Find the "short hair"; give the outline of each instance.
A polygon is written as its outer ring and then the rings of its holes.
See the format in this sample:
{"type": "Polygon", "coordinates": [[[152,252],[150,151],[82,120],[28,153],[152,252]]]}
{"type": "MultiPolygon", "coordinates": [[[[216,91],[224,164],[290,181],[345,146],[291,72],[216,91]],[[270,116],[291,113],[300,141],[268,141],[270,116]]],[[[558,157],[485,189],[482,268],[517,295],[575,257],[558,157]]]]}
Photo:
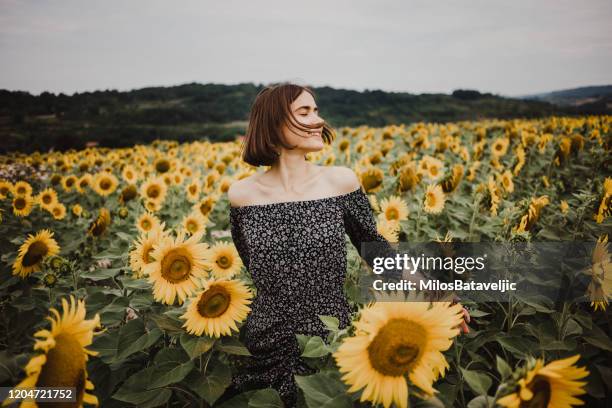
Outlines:
{"type": "MultiPolygon", "coordinates": [[[[289,83],[282,83],[269,86],[260,91],[253,103],[251,108],[247,130],[244,140],[242,157],[245,162],[254,166],[270,166],[278,160],[278,155],[275,148],[281,146],[287,149],[292,149],[296,146],[291,146],[283,139],[282,124],[288,124],[305,131],[321,127],[321,124],[311,125],[301,124],[296,121],[291,111],[290,106],[303,91],[309,92],[314,98],[314,92],[307,87],[289,83]]],[[[335,132],[327,122],[323,121],[322,140],[329,145],[335,138],[335,132]]]]}

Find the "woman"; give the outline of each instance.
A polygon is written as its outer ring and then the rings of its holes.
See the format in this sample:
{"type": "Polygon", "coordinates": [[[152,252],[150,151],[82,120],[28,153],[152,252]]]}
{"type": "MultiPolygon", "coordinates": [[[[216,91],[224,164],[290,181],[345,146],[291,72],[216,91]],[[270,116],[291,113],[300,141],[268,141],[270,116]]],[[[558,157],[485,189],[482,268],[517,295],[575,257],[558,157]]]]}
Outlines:
{"type": "MultiPolygon", "coordinates": [[[[269,170],[237,181],[229,189],[231,233],[239,254],[252,278],[257,290],[251,312],[241,330],[240,338],[252,355],[241,366],[238,362],[231,386],[223,399],[234,393],[251,389],[271,387],[278,391],[286,407],[295,407],[298,393],[293,375],[309,375],[315,372],[301,360],[296,334],[317,335],[325,339],[328,332],[317,315],[332,315],[338,317],[341,329],[349,325],[352,311],[343,292],[346,269],[346,232],[357,249],[361,249],[361,243],[377,241],[389,244],[378,232],[369,201],[355,173],[350,168],[335,166],[318,166],[306,160],[306,153],[318,151],[333,140],[333,131],[319,115],[312,90],[294,84],[282,84],[263,89],[253,104],[244,144],[243,161],[256,166],[271,166],[269,170]]],[[[372,266],[372,260],[369,256],[366,260],[372,266]]]]}

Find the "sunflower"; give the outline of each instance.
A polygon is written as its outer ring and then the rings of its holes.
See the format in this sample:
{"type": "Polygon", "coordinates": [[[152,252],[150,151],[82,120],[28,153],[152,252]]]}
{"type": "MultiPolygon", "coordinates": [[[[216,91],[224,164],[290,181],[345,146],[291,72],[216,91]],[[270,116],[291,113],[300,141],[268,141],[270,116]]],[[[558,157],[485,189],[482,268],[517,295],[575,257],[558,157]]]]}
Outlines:
{"type": "Polygon", "coordinates": [[[401,221],[407,220],[409,212],[407,204],[401,197],[395,196],[391,196],[388,198],[383,198],[380,202],[380,207],[381,213],[379,214],[379,218],[384,219],[390,222],[394,222],[398,223],[401,221]]]}
{"type": "Polygon", "coordinates": [[[545,365],[542,359],[529,362],[525,368],[526,372],[518,381],[516,391],[497,400],[497,404],[507,408],[536,407],[570,408],[575,405],[581,405],[585,403],[576,397],[586,392],[583,388],[587,383],[583,381],[576,381],[589,375],[589,371],[584,367],[577,367],[573,365],[580,357],[580,353],[571,357],[553,361],[545,365]]]}
{"type": "Polygon", "coordinates": [[[110,225],[111,221],[111,216],[109,210],[103,207],[99,209],[99,214],[96,220],[91,223],[88,229],[88,234],[93,236],[98,237],[104,234],[108,229],[110,225]]]}
{"type": "Polygon", "coordinates": [[[10,181],[4,180],[0,180],[0,199],[4,199],[8,197],[9,193],[12,194],[13,189],[13,185],[10,181]]]}
{"type": "Polygon", "coordinates": [[[175,171],[172,175],[172,179],[174,184],[177,185],[182,185],[184,181],[184,177],[183,174],[178,171],[175,171]]]}
{"type": "Polygon", "coordinates": [[[76,189],[79,194],[83,194],[86,192],[86,188],[91,186],[93,182],[93,178],[92,175],[87,173],[87,174],[82,175],[78,180],[76,184],[76,189]]]}
{"type": "Polygon", "coordinates": [[[24,181],[19,181],[14,184],[13,189],[12,191],[15,196],[31,196],[33,191],[32,187],[28,182],[24,181]]]}
{"type": "Polygon", "coordinates": [[[144,275],[144,267],[155,260],[150,256],[154,245],[158,244],[160,240],[167,237],[167,233],[164,229],[164,225],[163,223],[156,227],[155,227],[149,231],[141,233],[139,237],[133,244],[134,248],[130,253],[130,266],[137,279],[144,275]]]}
{"type": "Polygon", "coordinates": [[[160,220],[156,216],[149,212],[145,212],[137,219],[136,224],[137,229],[142,233],[148,232],[156,228],[160,227],[160,220]]]}
{"type": "Polygon", "coordinates": [[[186,321],[183,326],[187,332],[198,336],[205,335],[218,338],[223,335],[231,335],[232,329],[238,331],[237,323],[244,321],[251,309],[248,305],[252,302],[252,293],[246,285],[239,280],[211,280],[204,281],[204,288],[192,298],[185,313],[180,317],[186,321]]]}
{"type": "Polygon", "coordinates": [[[50,207],[49,211],[52,215],[54,219],[59,220],[61,220],[65,218],[66,212],[67,211],[65,206],[64,205],[64,204],[57,202],[59,203],[56,203],[50,207]]]}
{"type": "Polygon", "coordinates": [[[591,301],[591,305],[596,312],[600,308],[605,311],[610,299],[612,296],[612,255],[608,250],[609,246],[607,234],[599,237],[592,252],[592,260],[591,265],[584,272],[592,277],[587,289],[587,293],[591,301]]]}
{"type": "Polygon", "coordinates": [[[146,200],[144,204],[144,208],[145,207],[147,211],[154,213],[160,211],[162,207],[162,204],[159,202],[150,200],[146,200]]]}
{"type": "Polygon", "coordinates": [[[501,176],[501,185],[506,192],[511,193],[514,191],[513,175],[512,174],[509,170],[506,170],[501,176]]]}
{"type": "Polygon", "coordinates": [[[491,147],[491,153],[493,157],[498,158],[504,156],[507,152],[509,144],[509,139],[505,137],[500,137],[502,138],[496,138],[492,144],[491,147]]]}
{"type": "Polygon", "coordinates": [[[421,175],[417,172],[415,163],[410,163],[403,166],[399,169],[398,186],[398,190],[401,192],[405,192],[409,190],[414,190],[421,179],[421,175]]]}
{"type": "Polygon", "coordinates": [[[423,205],[424,211],[434,214],[439,214],[443,210],[445,201],[445,195],[440,185],[436,185],[430,184],[427,188],[423,205]]]}
{"type": "Polygon", "coordinates": [[[567,201],[565,200],[561,200],[559,206],[562,214],[567,214],[569,210],[569,205],[567,201]]]}
{"type": "Polygon", "coordinates": [[[128,184],[127,186],[123,188],[119,197],[119,203],[124,204],[134,199],[138,196],[138,192],[137,187],[133,184],[128,184]]]}
{"type": "Polygon", "coordinates": [[[143,199],[151,201],[158,203],[162,203],[165,199],[167,192],[167,186],[164,181],[160,178],[148,178],[140,187],[140,194],[143,199]]]}
{"type": "Polygon", "coordinates": [[[83,211],[83,209],[81,205],[77,203],[72,206],[72,212],[75,216],[79,217],[82,215],[83,211]]]}
{"type": "Polygon", "coordinates": [[[13,214],[20,217],[25,217],[29,215],[32,211],[35,200],[32,196],[28,195],[16,195],[13,200],[12,203],[13,210],[13,214]]]}
{"type": "Polygon", "coordinates": [[[78,180],[76,176],[72,175],[61,178],[63,179],[62,180],[62,187],[65,192],[70,192],[75,186],[78,180]]]}
{"type": "Polygon", "coordinates": [[[361,401],[371,401],[375,404],[382,403],[385,408],[394,403],[400,408],[407,408],[409,391],[407,379],[429,396],[435,393],[432,384],[449,366],[441,352],[446,350],[452,345],[452,338],[459,334],[458,326],[462,320],[462,310],[459,304],[452,305],[448,302],[397,302],[385,301],[368,305],[362,310],[360,320],[352,323],[356,329],[356,336],[345,338],[333,356],[341,372],[343,381],[350,386],[348,392],[355,392],[365,387],[361,395],[361,401]]]}
{"type": "Polygon", "coordinates": [[[150,254],[154,261],[144,266],[144,273],[149,276],[149,282],[153,283],[153,292],[155,300],[170,305],[174,303],[176,297],[180,304],[197,289],[200,284],[200,280],[206,277],[206,256],[209,244],[199,242],[202,236],[201,234],[195,234],[185,240],[185,233],[181,230],[176,238],[169,237],[161,239],[150,254]]]}
{"type": "Polygon", "coordinates": [[[207,218],[201,215],[200,211],[193,211],[184,218],[182,222],[182,226],[190,235],[196,233],[200,232],[205,233],[206,227],[207,218]]]}
{"type": "Polygon", "coordinates": [[[379,168],[371,166],[359,174],[360,181],[364,189],[367,194],[376,192],[382,189],[384,175],[383,171],[379,168]]]}
{"type": "Polygon", "coordinates": [[[110,172],[103,171],[96,174],[93,179],[92,187],[95,192],[101,196],[105,197],[113,193],[117,189],[118,185],[118,179],[110,172]]]}
{"type": "Polygon", "coordinates": [[[201,200],[193,206],[193,209],[198,210],[204,217],[208,217],[208,216],[213,209],[217,201],[217,196],[215,195],[210,195],[201,200]]]}
{"type": "Polygon", "coordinates": [[[419,164],[419,170],[421,174],[427,177],[432,181],[434,181],[442,177],[444,164],[441,160],[431,156],[425,156],[419,164]]]}
{"type": "Polygon", "coordinates": [[[123,168],[122,172],[122,176],[123,180],[129,184],[134,184],[136,183],[138,179],[138,175],[136,171],[133,166],[129,165],[128,165],[123,168]]]}
{"type": "Polygon", "coordinates": [[[161,157],[161,158],[156,159],[153,165],[157,173],[163,174],[169,171],[174,167],[172,162],[166,158],[161,157]]]}
{"type": "Polygon", "coordinates": [[[211,271],[216,278],[220,279],[224,278],[229,279],[239,272],[243,264],[241,259],[234,244],[229,242],[216,242],[207,252],[207,260],[211,271]]]}
{"type": "Polygon", "coordinates": [[[193,181],[187,185],[185,189],[186,193],[187,200],[192,203],[194,203],[198,201],[199,200],[200,192],[201,194],[200,185],[195,181],[193,181]]]}
{"type": "MultiPolygon", "coordinates": [[[[94,356],[99,353],[86,349],[92,342],[95,328],[100,328],[100,318],[97,313],[92,319],[85,320],[86,312],[84,300],[75,301],[74,297],[70,295],[70,305],[66,298],[62,298],[63,313],[61,314],[54,308],[49,309],[53,315],[46,318],[51,322],[51,330],[44,329],[38,331],[33,335],[38,338],[33,346],[34,350],[41,350],[43,354],[38,354],[31,358],[24,368],[27,376],[16,387],[32,388],[45,387],[74,387],[76,392],[76,402],[74,406],[82,407],[84,403],[98,406],[98,400],[96,396],[87,392],[94,389],[94,384],[89,380],[86,365],[89,355],[94,356]]],[[[20,406],[37,407],[38,403],[24,402],[20,406]]]]}
{"type": "Polygon", "coordinates": [[[223,177],[222,177],[218,184],[218,191],[220,194],[224,194],[228,191],[231,184],[232,184],[232,180],[229,176],[225,176],[223,177]]]}
{"type": "Polygon", "coordinates": [[[59,246],[53,237],[54,232],[44,229],[37,232],[36,235],[29,234],[28,237],[19,248],[17,257],[13,265],[13,275],[18,275],[23,278],[33,273],[41,270],[42,262],[47,258],[58,254],[60,250],[59,246]]]}
{"type": "Polygon", "coordinates": [[[57,193],[53,188],[49,187],[39,193],[36,197],[36,201],[41,208],[49,210],[54,204],[58,202],[57,193]]]}
{"type": "Polygon", "coordinates": [[[400,226],[399,223],[390,221],[385,219],[379,219],[377,223],[377,229],[378,233],[384,237],[388,241],[394,243],[398,242],[400,226]]]}

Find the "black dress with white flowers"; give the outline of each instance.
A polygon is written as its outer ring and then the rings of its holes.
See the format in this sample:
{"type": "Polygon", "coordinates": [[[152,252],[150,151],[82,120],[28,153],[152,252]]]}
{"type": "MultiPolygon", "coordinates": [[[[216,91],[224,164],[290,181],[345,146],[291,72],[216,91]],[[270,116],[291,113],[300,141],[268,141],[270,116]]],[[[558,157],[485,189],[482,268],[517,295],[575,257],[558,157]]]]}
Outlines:
{"type": "MultiPolygon", "coordinates": [[[[318,199],[275,203],[230,208],[231,234],[240,256],[252,279],[257,291],[251,307],[251,311],[241,329],[240,338],[252,356],[235,358],[236,370],[232,379],[232,388],[241,391],[271,387],[277,390],[287,408],[296,406],[297,390],[293,375],[307,375],[316,372],[301,359],[296,334],[316,335],[325,339],[329,332],[317,315],[330,315],[338,317],[341,329],[350,324],[352,311],[343,290],[347,265],[346,233],[355,247],[361,251],[361,243],[377,241],[390,245],[377,231],[375,219],[367,195],[360,187],[350,193],[318,199]]],[[[364,260],[372,267],[371,256],[364,260]]],[[[388,253],[394,253],[389,245],[388,253]]]]}

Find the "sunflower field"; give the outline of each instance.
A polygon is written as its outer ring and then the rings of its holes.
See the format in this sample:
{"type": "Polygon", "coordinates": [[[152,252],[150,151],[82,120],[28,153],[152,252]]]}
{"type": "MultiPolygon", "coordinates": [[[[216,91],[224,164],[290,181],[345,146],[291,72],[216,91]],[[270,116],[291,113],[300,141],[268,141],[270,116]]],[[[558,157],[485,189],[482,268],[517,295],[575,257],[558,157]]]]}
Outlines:
{"type": "MultiPolygon", "coordinates": [[[[612,116],[591,116],[514,120],[488,120],[442,124],[418,123],[402,126],[339,128],[332,144],[307,158],[321,165],[351,167],[369,196],[380,233],[391,242],[588,241],[596,243],[585,279],[589,280],[589,302],[556,304],[512,299],[503,303],[463,304],[471,310],[470,333],[459,335],[460,305],[441,302],[381,302],[364,305],[357,301],[359,254],[347,238],[348,270],[345,291],[354,310],[353,325],[340,330],[335,316],[320,316],[330,332],[327,338],[296,334],[303,359],[319,372],[296,378],[302,407],[396,406],[463,407],[536,407],[607,406],[612,388],[609,300],[612,295],[612,270],[608,235],[612,229],[612,116]]],[[[235,360],[250,353],[238,337],[257,291],[231,240],[227,191],[231,183],[257,171],[240,159],[241,141],[218,143],[204,141],[185,144],[159,140],[151,144],[117,149],[96,147],[75,151],[0,156],[0,383],[6,387],[71,386],[77,390],[77,406],[135,407],[283,407],[274,388],[251,390],[219,402],[231,379],[235,360]]]]}

